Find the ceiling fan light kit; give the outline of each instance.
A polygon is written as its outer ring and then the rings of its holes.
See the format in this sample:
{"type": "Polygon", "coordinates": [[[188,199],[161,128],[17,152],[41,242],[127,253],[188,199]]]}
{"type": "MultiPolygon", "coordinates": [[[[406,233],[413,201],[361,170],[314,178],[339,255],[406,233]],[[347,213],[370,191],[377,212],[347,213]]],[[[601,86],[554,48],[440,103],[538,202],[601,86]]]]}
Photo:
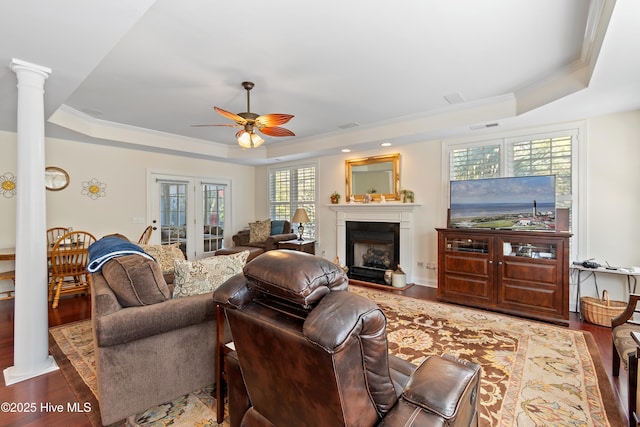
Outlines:
{"type": "Polygon", "coordinates": [[[255,83],[246,81],[241,84],[247,92],[247,111],[236,114],[214,106],[214,110],[224,117],[229,119],[235,122],[235,124],[213,125],[195,125],[198,126],[221,126],[242,127],[243,129],[236,133],[237,142],[243,149],[256,148],[264,143],[264,139],[254,131],[256,130],[266,135],[276,137],[295,136],[294,132],[278,126],[286,123],[295,116],[287,114],[272,114],[260,115],[250,112],[250,92],[255,83]]]}
{"type": "Polygon", "coordinates": [[[238,143],[243,149],[252,148],[257,148],[264,143],[264,139],[259,136],[259,135],[255,133],[242,130],[237,138],[238,143]]]}

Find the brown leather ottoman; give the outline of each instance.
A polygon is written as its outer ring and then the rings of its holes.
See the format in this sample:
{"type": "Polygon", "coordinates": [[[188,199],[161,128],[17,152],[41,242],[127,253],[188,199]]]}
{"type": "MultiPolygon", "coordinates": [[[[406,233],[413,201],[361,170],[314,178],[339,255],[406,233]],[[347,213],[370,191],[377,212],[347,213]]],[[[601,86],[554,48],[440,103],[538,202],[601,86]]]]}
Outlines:
{"type": "Polygon", "coordinates": [[[215,251],[215,255],[228,255],[238,253],[244,251],[249,251],[249,255],[247,259],[247,262],[251,261],[254,258],[263,253],[264,253],[264,249],[256,247],[246,246],[236,246],[229,248],[225,248],[215,251]]]}

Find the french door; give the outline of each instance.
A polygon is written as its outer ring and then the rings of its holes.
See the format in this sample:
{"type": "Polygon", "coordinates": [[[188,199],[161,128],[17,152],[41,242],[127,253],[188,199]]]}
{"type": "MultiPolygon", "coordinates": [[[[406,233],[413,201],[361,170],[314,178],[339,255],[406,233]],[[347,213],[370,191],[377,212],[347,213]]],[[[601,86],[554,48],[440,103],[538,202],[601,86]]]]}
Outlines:
{"type": "Polygon", "coordinates": [[[229,182],[221,179],[169,175],[151,172],[149,182],[150,205],[148,209],[151,222],[156,230],[152,236],[152,244],[169,244],[178,243],[180,248],[188,259],[197,259],[211,254],[224,245],[225,230],[228,206],[227,199],[229,195],[229,182]]]}

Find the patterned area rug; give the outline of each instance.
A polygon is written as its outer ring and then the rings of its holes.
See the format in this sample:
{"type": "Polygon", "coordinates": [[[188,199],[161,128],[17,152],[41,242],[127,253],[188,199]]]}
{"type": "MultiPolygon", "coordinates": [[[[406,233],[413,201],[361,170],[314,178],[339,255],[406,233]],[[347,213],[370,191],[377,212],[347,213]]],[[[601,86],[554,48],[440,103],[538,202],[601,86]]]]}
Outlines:
{"type": "MultiPolygon", "coordinates": [[[[591,334],[542,323],[452,305],[429,302],[371,289],[353,286],[349,289],[376,302],[387,315],[390,352],[417,365],[428,355],[447,353],[482,365],[480,425],[505,427],[554,426],[619,426],[625,423],[591,334]]],[[[90,321],[82,321],[50,329],[52,353],[79,400],[95,399],[96,383],[90,321]]],[[[191,393],[132,417],[119,424],[126,426],[216,426],[211,387],[191,393]]],[[[95,409],[90,416],[93,425],[100,425],[99,412],[95,409]]],[[[98,408],[97,400],[91,408],[98,408]]],[[[229,426],[226,418],[223,426],[229,426]]]]}
{"type": "MultiPolygon", "coordinates": [[[[79,401],[91,403],[92,411],[88,414],[91,424],[96,427],[102,426],[97,397],[97,384],[91,325],[90,319],[56,327],[50,328],[50,352],[58,363],[63,374],[79,401]]],[[[198,427],[229,426],[228,416],[226,416],[222,424],[218,424],[216,420],[214,391],[213,387],[207,387],[179,397],[167,403],[151,408],[144,412],[128,418],[111,426],[143,427],[188,426],[198,427]]]]}

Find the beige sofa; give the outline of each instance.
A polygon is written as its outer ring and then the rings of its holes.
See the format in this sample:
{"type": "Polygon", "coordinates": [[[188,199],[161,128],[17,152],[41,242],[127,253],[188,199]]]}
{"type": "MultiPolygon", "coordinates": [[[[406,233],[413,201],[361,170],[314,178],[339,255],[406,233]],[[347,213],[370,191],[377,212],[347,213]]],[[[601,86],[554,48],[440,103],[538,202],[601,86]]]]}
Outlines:
{"type": "MultiPolygon", "coordinates": [[[[172,299],[170,289],[168,299],[162,301],[162,297],[166,292],[163,287],[162,294],[134,294],[135,298],[144,300],[145,305],[135,306],[123,306],[121,291],[114,292],[101,272],[93,274],[92,305],[92,318],[99,403],[102,421],[105,425],[110,424],[182,395],[214,383],[215,349],[215,311],[211,293],[172,299]]],[[[158,267],[153,276],[163,275],[158,267]]],[[[109,275],[110,282],[113,276],[109,275]]]]}

